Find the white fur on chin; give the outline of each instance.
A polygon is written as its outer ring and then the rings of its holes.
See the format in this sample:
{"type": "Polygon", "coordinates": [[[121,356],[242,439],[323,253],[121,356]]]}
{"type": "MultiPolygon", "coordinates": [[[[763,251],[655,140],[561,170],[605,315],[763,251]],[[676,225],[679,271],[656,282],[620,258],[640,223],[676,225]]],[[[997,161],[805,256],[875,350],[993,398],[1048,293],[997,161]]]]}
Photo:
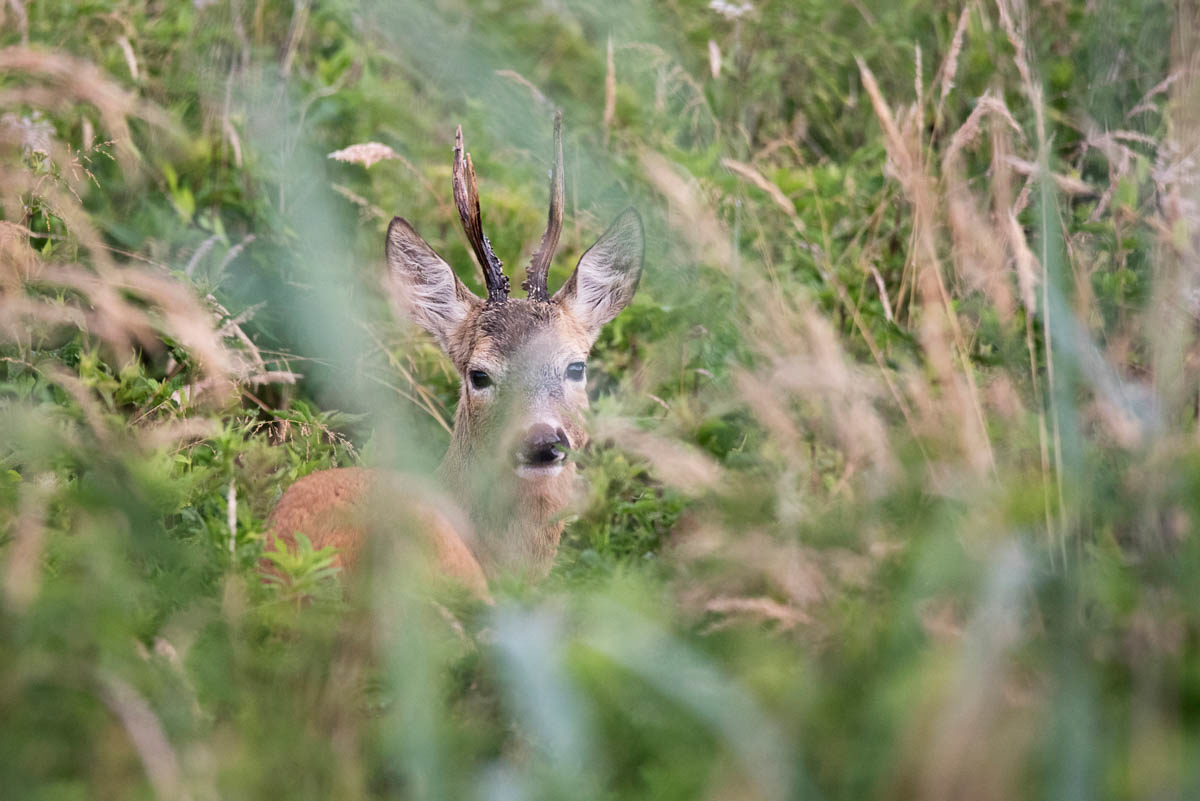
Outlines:
{"type": "Polygon", "coordinates": [[[515,468],[516,475],[523,479],[531,481],[538,481],[550,479],[556,477],[561,474],[566,464],[562,461],[543,466],[527,465],[520,465],[515,468]]]}

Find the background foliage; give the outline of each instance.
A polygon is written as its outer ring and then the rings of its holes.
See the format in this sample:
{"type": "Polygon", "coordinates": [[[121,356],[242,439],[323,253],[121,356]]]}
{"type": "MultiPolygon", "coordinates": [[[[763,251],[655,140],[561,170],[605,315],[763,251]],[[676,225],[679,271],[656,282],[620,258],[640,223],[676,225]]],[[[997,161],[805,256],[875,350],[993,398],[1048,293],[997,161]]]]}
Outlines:
{"type": "Polygon", "coordinates": [[[682,2],[274,0],[7,0],[0,31],[0,795],[13,798],[1177,798],[1200,792],[1200,453],[1197,449],[1197,19],[1193,3],[1164,0],[974,0],[682,2]],[[380,290],[383,228],[400,212],[479,289],[449,194],[452,130],[462,122],[480,175],[484,215],[498,254],[518,270],[544,223],[551,108],[565,111],[568,209],[553,287],[620,208],[636,204],[649,227],[646,276],[634,304],[603,333],[590,362],[596,442],[581,458],[589,483],[548,581],[498,583],[494,608],[418,586],[402,565],[385,563],[352,582],[312,547],[271,555],[283,580],[262,582],[263,522],[283,488],[313,470],[356,463],[431,471],[446,445],[458,380],[435,346],[395,317],[380,290]],[[370,167],[326,155],[371,140],[393,152],[370,167]]]}

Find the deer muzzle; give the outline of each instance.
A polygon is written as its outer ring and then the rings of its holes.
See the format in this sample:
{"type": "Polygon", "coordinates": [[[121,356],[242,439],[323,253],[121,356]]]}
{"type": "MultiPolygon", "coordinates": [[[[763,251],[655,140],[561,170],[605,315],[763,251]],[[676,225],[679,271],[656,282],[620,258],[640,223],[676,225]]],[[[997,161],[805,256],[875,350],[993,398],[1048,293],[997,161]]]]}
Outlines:
{"type": "Polygon", "coordinates": [[[554,426],[544,423],[534,423],[526,432],[516,454],[518,472],[524,474],[533,474],[545,471],[557,473],[566,459],[567,452],[571,446],[569,437],[561,426],[554,426]]]}

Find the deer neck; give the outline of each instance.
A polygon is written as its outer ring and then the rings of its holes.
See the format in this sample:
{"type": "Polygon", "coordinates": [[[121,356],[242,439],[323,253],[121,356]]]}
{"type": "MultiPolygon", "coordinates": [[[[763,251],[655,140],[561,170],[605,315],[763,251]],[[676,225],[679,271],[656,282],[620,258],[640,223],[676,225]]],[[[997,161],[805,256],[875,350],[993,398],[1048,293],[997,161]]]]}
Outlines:
{"type": "Polygon", "coordinates": [[[459,436],[457,427],[439,471],[439,477],[446,488],[459,502],[470,517],[473,530],[467,538],[468,545],[489,576],[510,573],[536,578],[543,577],[552,567],[563,528],[562,514],[573,495],[576,477],[575,465],[569,462],[556,477],[535,482],[520,479],[504,465],[482,464],[467,438],[459,436]]]}

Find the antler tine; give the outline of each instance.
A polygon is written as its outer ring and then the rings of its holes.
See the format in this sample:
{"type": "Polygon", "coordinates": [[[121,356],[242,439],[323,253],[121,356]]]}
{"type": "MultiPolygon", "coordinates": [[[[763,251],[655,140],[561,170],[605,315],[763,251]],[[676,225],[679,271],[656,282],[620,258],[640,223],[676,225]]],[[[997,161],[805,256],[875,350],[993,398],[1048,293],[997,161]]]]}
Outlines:
{"type": "Polygon", "coordinates": [[[522,285],[531,300],[548,301],[547,276],[562,230],[564,195],[562,133],[562,111],[556,111],[554,117],[554,161],[550,178],[550,194],[547,226],[537,249],[534,253],[526,270],[526,278],[522,285]]]}
{"type": "Polygon", "coordinates": [[[502,302],[507,299],[509,291],[509,280],[503,272],[501,260],[494,254],[490,242],[482,230],[480,208],[476,176],[470,155],[465,151],[461,124],[456,128],[453,171],[453,194],[466,236],[480,264],[488,294],[488,301],[502,302]]]}

